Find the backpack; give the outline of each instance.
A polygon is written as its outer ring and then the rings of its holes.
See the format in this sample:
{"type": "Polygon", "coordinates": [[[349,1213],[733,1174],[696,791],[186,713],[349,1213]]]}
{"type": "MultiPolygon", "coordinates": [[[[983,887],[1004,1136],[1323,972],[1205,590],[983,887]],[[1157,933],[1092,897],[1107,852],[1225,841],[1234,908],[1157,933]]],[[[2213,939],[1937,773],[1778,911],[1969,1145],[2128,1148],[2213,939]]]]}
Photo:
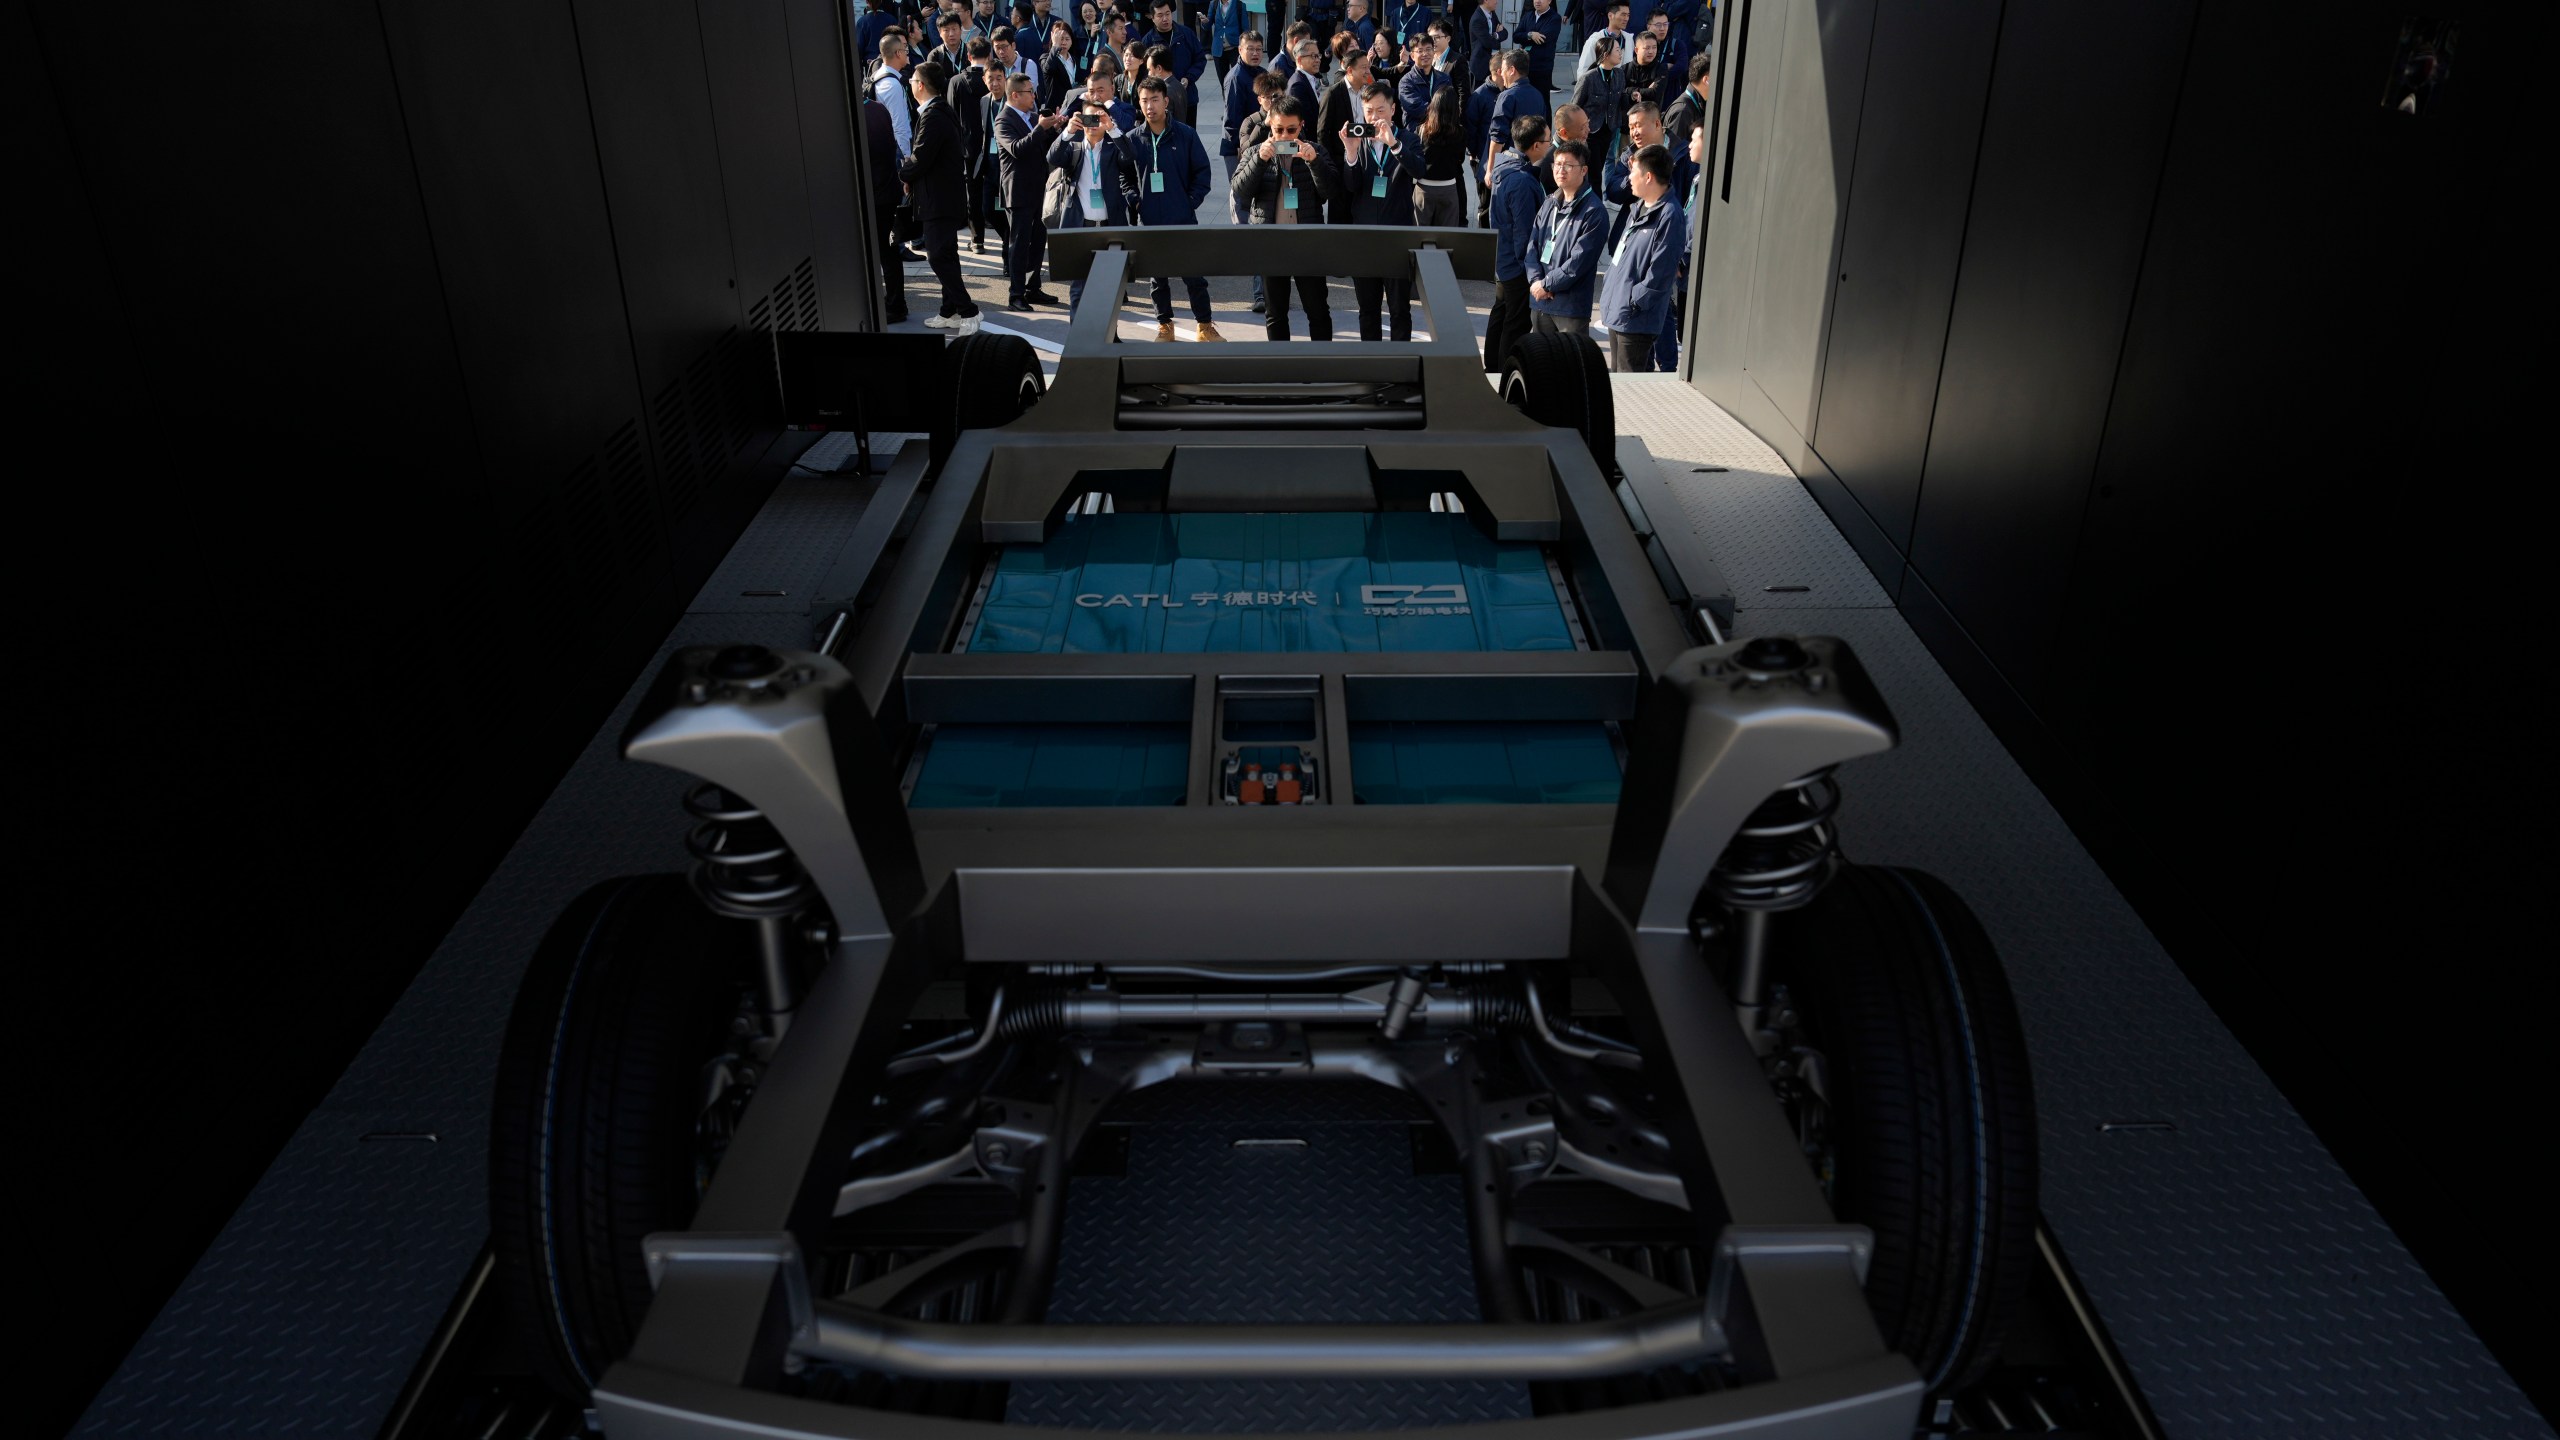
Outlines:
{"type": "Polygon", "coordinates": [[[1043,199],[1042,218],[1045,228],[1056,229],[1064,227],[1068,211],[1077,204],[1074,178],[1065,167],[1051,169],[1046,181],[1043,199]]]}

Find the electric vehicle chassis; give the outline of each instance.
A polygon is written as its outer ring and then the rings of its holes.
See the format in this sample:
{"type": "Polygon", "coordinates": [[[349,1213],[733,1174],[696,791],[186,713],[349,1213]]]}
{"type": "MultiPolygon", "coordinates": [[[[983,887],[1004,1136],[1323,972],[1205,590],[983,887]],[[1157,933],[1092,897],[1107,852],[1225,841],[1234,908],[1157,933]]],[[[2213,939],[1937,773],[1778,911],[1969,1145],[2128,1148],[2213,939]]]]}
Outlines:
{"type": "Polygon", "coordinates": [[[542,945],[519,996],[497,1091],[492,1210],[499,1283],[554,1383],[614,1438],[736,1435],[955,1440],[1040,1429],[1037,1387],[1477,1382],[1517,1401],[1512,1420],[1374,1419],[1450,1437],[1899,1437],[1989,1361],[2034,1262],[2034,1123],[2015,1009],[1980,925],[1928,876],[1847,864],[1836,841],[1837,767],[1895,744],[1894,720],[1846,644],[1816,635],[1732,640],[1730,598],[1692,537],[1647,520],[1673,502],[1640,443],[1615,438],[1606,370],[1588,340],[1530,336],[1498,391],[1486,384],[1456,282],[1491,278],[1492,238],[1457,230],[1072,230],[1051,237],[1052,268],[1088,284],[1051,386],[1020,339],[987,333],[949,347],[934,444],[891,472],[847,551],[810,651],[704,647],[676,653],[628,729],[625,755],[692,775],[691,873],[616,881],[578,900],[542,945]],[[1145,1106],[1170,1095],[1246,1107],[1352,1090],[1407,1109],[1418,1170],[1443,1187],[1468,1304],[1419,1318],[1247,1313],[1213,1323],[1068,1322],[1075,1190],[1147,1138],[1145,1106]],[[1433,339],[1411,344],[1119,344],[1111,303],[1139,276],[1304,273],[1414,280],[1433,339]]]}

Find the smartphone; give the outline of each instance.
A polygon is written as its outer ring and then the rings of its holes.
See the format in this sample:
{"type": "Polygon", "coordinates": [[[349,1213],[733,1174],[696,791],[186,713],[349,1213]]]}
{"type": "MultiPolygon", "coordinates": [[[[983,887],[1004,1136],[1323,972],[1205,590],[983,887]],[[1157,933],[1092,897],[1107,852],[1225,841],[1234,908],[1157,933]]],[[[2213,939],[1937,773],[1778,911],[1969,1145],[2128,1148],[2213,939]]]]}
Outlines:
{"type": "Polygon", "coordinates": [[[1299,143],[1294,140],[1275,140],[1274,149],[1276,155],[1282,157],[1295,157],[1299,152],[1299,143]]]}
{"type": "Polygon", "coordinates": [[[1373,127],[1364,122],[1356,121],[1350,123],[1347,128],[1349,136],[1358,139],[1370,138],[1373,133],[1373,127]]]}

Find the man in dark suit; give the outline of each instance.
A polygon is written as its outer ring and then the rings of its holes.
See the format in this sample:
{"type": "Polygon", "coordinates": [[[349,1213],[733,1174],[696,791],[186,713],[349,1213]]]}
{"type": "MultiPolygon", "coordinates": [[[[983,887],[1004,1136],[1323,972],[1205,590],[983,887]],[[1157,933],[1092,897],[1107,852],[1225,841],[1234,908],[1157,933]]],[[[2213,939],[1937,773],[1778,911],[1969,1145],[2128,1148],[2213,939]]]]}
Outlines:
{"type": "Polygon", "coordinates": [[[1035,304],[1057,304],[1056,296],[1037,287],[1036,280],[1046,243],[1042,214],[1049,148],[1064,120],[1060,114],[1036,114],[1036,85],[1030,76],[1009,76],[1004,106],[994,113],[999,165],[999,190],[1010,228],[1005,257],[1008,282],[1008,308],[1025,309],[1035,304]]]}
{"type": "MultiPolygon", "coordinates": [[[[966,335],[979,329],[978,308],[968,293],[958,257],[957,236],[968,211],[964,170],[969,151],[953,106],[949,102],[950,79],[940,63],[928,61],[916,68],[908,83],[920,106],[913,150],[900,172],[923,232],[926,256],[942,289],[938,316],[925,322],[928,327],[966,335]]],[[[902,294],[895,308],[903,313],[902,294]]]]}
{"type": "Polygon", "coordinates": [[[964,178],[970,226],[973,234],[973,253],[984,255],[986,232],[991,223],[997,228],[1000,248],[1004,231],[1002,212],[995,199],[996,165],[988,131],[991,114],[987,67],[991,62],[991,43],[982,35],[972,35],[965,44],[970,64],[956,73],[946,88],[945,99],[953,113],[964,143],[964,178]]]}
{"type": "Polygon", "coordinates": [[[1481,0],[1480,6],[1467,20],[1467,88],[1471,90],[1490,82],[1493,58],[1510,45],[1511,29],[1502,22],[1498,9],[1498,0],[1481,0]]]}
{"type": "Polygon", "coordinates": [[[1296,42],[1291,53],[1296,70],[1290,77],[1289,96],[1301,104],[1306,114],[1317,114],[1321,106],[1321,79],[1324,67],[1323,50],[1317,41],[1311,37],[1296,42]]]}
{"type": "MultiPolygon", "coordinates": [[[[1343,223],[1402,227],[1414,225],[1413,196],[1426,167],[1423,151],[1415,132],[1397,125],[1397,92],[1382,84],[1373,86],[1363,97],[1364,120],[1371,133],[1365,137],[1353,136],[1348,125],[1321,143],[1320,158],[1335,171],[1334,189],[1341,199],[1343,223]]],[[[1381,303],[1392,306],[1388,319],[1394,341],[1411,340],[1411,280],[1354,277],[1354,287],[1359,307],[1361,339],[1381,340],[1381,303]]]]}

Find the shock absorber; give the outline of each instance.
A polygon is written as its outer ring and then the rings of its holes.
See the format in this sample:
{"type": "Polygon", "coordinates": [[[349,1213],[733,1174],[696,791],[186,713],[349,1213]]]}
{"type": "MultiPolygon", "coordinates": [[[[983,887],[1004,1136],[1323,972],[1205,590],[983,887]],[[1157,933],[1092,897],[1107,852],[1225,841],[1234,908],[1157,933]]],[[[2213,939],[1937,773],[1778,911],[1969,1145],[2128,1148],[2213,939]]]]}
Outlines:
{"type": "Polygon", "coordinates": [[[682,803],[695,822],[685,842],[695,861],[688,875],[694,891],[714,913],[753,923],[757,937],[760,997],[778,1038],[799,998],[790,952],[790,925],[817,893],[808,873],[764,813],[716,783],[706,782],[689,789],[682,803]]]}
{"type": "MultiPolygon", "coordinates": [[[[1835,822],[1842,794],[1830,766],[1788,782],[1752,811],[1708,875],[1703,896],[1723,908],[1730,920],[1735,959],[1730,982],[1734,1003],[1752,1029],[1766,1000],[1768,939],[1773,915],[1809,905],[1842,865],[1835,822]]],[[[1701,941],[1713,937],[1717,917],[1701,914],[1695,926],[1701,941]]]]}

